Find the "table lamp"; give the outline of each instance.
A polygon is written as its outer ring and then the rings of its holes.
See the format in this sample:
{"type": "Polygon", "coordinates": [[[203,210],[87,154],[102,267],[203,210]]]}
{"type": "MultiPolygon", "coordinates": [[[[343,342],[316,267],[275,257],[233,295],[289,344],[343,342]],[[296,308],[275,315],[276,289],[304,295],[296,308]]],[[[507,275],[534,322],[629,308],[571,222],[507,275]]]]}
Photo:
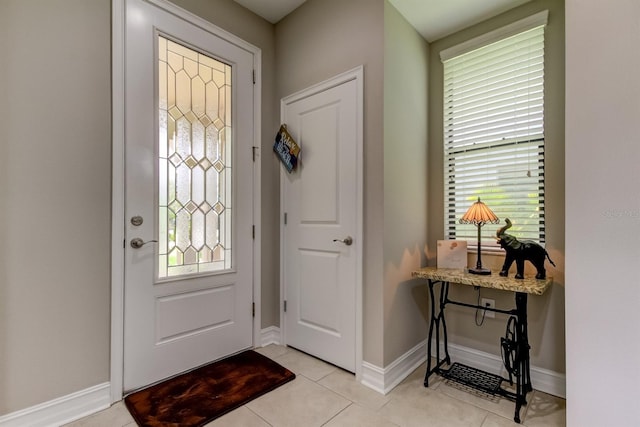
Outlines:
{"type": "Polygon", "coordinates": [[[479,196],[477,202],[473,203],[472,205],[465,214],[459,221],[462,224],[471,224],[476,225],[478,230],[477,245],[477,259],[476,268],[470,268],[468,273],[483,275],[487,275],[491,274],[491,270],[482,267],[481,256],[481,227],[487,223],[495,224],[499,223],[499,219],[488,206],[481,202],[479,196]]]}

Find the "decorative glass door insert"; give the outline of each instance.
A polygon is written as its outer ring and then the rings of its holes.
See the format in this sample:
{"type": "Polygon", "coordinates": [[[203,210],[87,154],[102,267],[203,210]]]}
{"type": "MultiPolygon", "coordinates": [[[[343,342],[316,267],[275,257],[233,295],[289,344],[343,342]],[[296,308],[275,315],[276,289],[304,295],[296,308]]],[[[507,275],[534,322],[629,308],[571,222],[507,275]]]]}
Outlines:
{"type": "Polygon", "coordinates": [[[158,198],[159,208],[158,279],[190,274],[226,270],[231,268],[232,179],[231,120],[231,66],[158,35],[159,56],[158,67],[159,95],[159,155],[158,198]]]}

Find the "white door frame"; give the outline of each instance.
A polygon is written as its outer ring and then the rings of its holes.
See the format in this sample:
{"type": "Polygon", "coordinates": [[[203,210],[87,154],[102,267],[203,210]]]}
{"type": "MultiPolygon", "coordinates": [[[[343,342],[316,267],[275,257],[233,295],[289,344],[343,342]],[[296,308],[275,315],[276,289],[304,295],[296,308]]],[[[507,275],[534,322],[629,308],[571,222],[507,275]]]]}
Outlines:
{"type": "MultiPolygon", "coordinates": [[[[110,376],[111,404],[123,399],[124,352],[124,297],[125,187],[124,183],[125,161],[125,143],[124,134],[125,112],[124,105],[125,71],[125,20],[126,0],[112,0],[112,230],[111,253],[111,331],[110,376]]],[[[255,304],[255,315],[253,319],[253,345],[260,343],[261,329],[261,208],[260,204],[261,182],[261,50],[207,21],[165,0],[144,0],[158,7],[253,54],[254,59],[255,83],[253,88],[254,110],[254,133],[252,146],[256,147],[256,156],[253,169],[253,222],[255,226],[255,236],[253,248],[253,300],[255,304]]]]}
{"type": "MultiPolygon", "coordinates": [[[[363,112],[364,105],[363,100],[364,74],[362,65],[295,93],[281,99],[281,121],[283,120],[286,105],[301,99],[329,89],[350,81],[355,80],[357,88],[357,109],[356,118],[357,122],[356,151],[356,168],[357,174],[356,193],[356,228],[354,236],[354,243],[356,255],[356,297],[355,316],[356,320],[355,331],[355,373],[357,381],[361,381],[363,356],[363,233],[363,199],[364,195],[363,140],[364,127],[363,112]]],[[[280,191],[281,197],[280,210],[281,214],[280,237],[280,301],[280,321],[282,338],[281,342],[287,345],[287,335],[284,318],[284,297],[285,293],[284,284],[284,215],[285,210],[284,189],[287,172],[281,167],[280,178],[280,191]]],[[[304,162],[304,146],[300,154],[301,161],[304,162]]]]}

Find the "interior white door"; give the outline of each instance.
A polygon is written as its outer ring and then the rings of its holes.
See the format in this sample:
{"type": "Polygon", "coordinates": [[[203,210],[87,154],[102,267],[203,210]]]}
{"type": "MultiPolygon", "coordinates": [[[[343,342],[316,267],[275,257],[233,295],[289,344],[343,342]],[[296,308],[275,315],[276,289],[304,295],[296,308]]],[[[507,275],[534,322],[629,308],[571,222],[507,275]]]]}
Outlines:
{"type": "Polygon", "coordinates": [[[286,306],[284,316],[286,344],[299,349],[355,373],[356,355],[356,286],[358,278],[358,251],[361,246],[358,200],[361,196],[358,186],[358,156],[360,129],[358,97],[359,83],[356,79],[349,79],[336,85],[329,83],[320,88],[313,88],[284,99],[282,105],[282,119],[291,135],[301,147],[299,169],[290,174],[283,172],[283,209],[286,216],[286,224],[283,228],[283,277],[286,306]]]}
{"type": "Polygon", "coordinates": [[[251,149],[253,138],[253,54],[145,0],[126,0],[125,73],[125,207],[126,217],[124,315],[124,391],[136,389],[252,346],[253,250],[252,226],[253,168],[251,149]]]}

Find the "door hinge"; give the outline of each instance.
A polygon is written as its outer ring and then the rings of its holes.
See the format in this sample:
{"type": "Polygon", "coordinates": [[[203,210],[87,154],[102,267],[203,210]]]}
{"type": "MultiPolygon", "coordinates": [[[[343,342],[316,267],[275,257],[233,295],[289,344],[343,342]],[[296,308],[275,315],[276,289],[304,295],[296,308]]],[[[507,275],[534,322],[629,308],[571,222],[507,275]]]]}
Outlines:
{"type": "Polygon", "coordinates": [[[255,225],[252,225],[252,238],[255,239],[255,225]]]}
{"type": "Polygon", "coordinates": [[[254,163],[256,159],[256,150],[259,148],[255,146],[253,146],[252,149],[252,159],[254,163]]]}
{"type": "Polygon", "coordinates": [[[287,225],[288,217],[286,211],[284,214],[284,225],[287,225]]]}
{"type": "Polygon", "coordinates": [[[252,317],[255,317],[255,302],[252,302],[252,317]]]}
{"type": "Polygon", "coordinates": [[[252,76],[253,80],[253,84],[257,83],[256,82],[256,77],[255,70],[253,70],[252,76]]]}
{"type": "Polygon", "coordinates": [[[288,311],[287,310],[287,300],[284,300],[284,312],[288,311]]]}

